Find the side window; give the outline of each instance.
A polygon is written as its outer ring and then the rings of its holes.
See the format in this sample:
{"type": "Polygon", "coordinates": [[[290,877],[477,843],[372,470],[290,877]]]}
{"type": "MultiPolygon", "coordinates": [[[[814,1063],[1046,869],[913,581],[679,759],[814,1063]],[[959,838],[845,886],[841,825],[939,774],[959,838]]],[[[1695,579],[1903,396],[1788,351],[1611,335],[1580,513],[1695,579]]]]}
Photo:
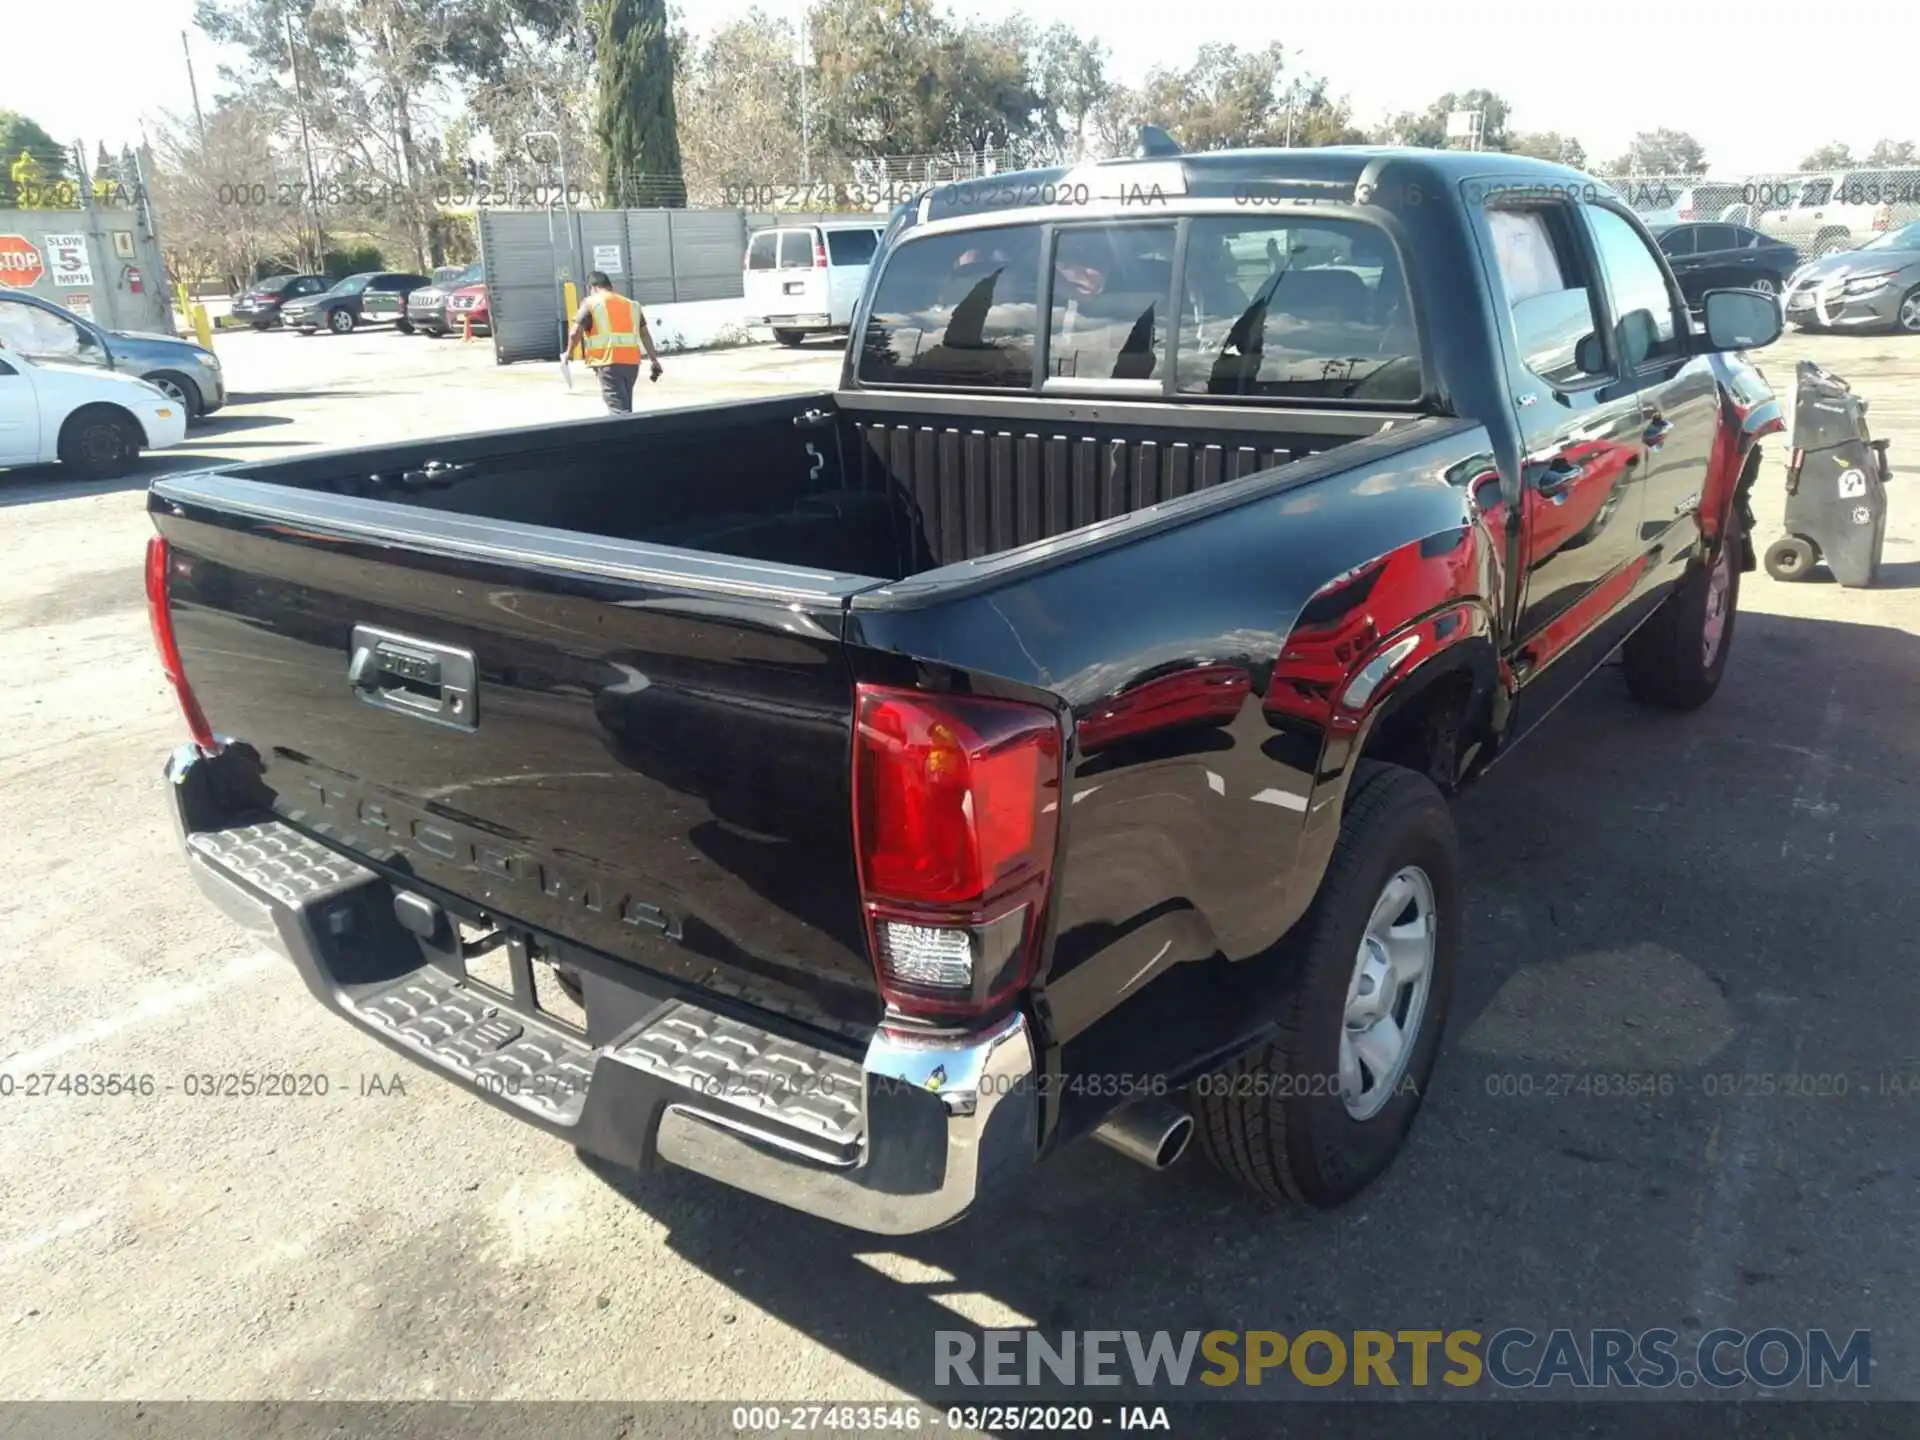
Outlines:
{"type": "Polygon", "coordinates": [[[32,360],[105,363],[92,338],[71,321],[59,315],[19,301],[0,300],[0,345],[32,360]]]}
{"type": "Polygon", "coordinates": [[[749,242],[747,268],[754,271],[771,270],[775,268],[776,231],[764,231],[754,234],[749,242]]]}
{"type": "Polygon", "coordinates": [[[1598,343],[1597,293],[1573,240],[1568,210],[1563,205],[1536,209],[1493,209],[1487,215],[1501,283],[1509,309],[1513,335],[1521,362],[1529,371],[1556,388],[1573,389],[1606,377],[1609,373],[1603,346],[1598,343]]]}
{"type": "Polygon", "coordinates": [[[861,346],[858,374],[863,383],[1028,389],[1032,387],[1038,308],[1036,289],[1039,255],[1038,233],[1033,227],[998,227],[904,240],[885,260],[861,346]]]}
{"type": "Polygon", "coordinates": [[[1163,375],[1167,330],[1166,309],[1171,288],[1175,227],[1170,224],[1076,227],[1057,235],[1052,276],[1048,364],[1049,378],[1147,381],[1163,375]]]}
{"type": "Polygon", "coordinates": [[[1737,233],[1733,227],[1721,225],[1700,226],[1697,242],[1698,252],[1704,254],[1721,252],[1738,248],[1740,243],[1737,233]]]}
{"type": "Polygon", "coordinates": [[[788,230],[780,232],[779,257],[780,269],[811,268],[813,264],[813,252],[811,232],[806,230],[788,230]]]}
{"type": "Polygon", "coordinates": [[[1735,243],[1735,248],[1750,249],[1759,247],[1765,239],[1760,233],[1745,227],[1733,227],[1735,243]]]}
{"type": "Polygon", "coordinates": [[[1684,356],[1684,330],[1676,325],[1675,306],[1662,265],[1627,221],[1614,212],[1599,206],[1585,207],[1605,277],[1615,325],[1616,350],[1626,371],[1684,356]]]}
{"type": "Polygon", "coordinates": [[[1670,257],[1690,256],[1696,252],[1696,231],[1689,227],[1681,227],[1657,236],[1661,251],[1670,257]]]}
{"type": "Polygon", "coordinates": [[[837,266],[852,266],[870,264],[877,245],[877,232],[866,230],[838,230],[826,232],[830,264],[837,266]]]}
{"type": "Polygon", "coordinates": [[[3,359],[0,359],[0,378],[17,377],[18,372],[3,359]]]}

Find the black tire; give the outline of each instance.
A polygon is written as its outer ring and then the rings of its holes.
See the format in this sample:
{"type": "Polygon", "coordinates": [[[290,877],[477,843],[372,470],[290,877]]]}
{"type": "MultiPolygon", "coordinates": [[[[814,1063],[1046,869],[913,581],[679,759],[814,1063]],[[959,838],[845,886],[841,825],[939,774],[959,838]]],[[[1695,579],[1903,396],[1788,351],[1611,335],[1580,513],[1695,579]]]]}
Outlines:
{"type": "Polygon", "coordinates": [[[1691,711],[1705,704],[1715,693],[1724,674],[1735,636],[1741,568],[1738,559],[1743,538],[1736,533],[1728,536],[1707,565],[1698,567],[1622,647],[1622,667],[1630,693],[1643,704],[1672,711],[1691,711]],[[1719,588],[1717,642],[1709,645],[1710,604],[1719,588]]]}
{"type": "Polygon", "coordinates": [[[412,322],[403,317],[395,321],[395,327],[398,332],[402,334],[409,334],[413,333],[415,328],[412,322]]]}
{"type": "Polygon", "coordinates": [[[191,379],[176,372],[160,371],[142,377],[152,384],[165,391],[182,405],[186,420],[191,423],[201,418],[203,411],[198,387],[191,379]]]}
{"type": "Polygon", "coordinates": [[[138,458],[145,439],[131,415],[112,406],[96,405],[84,407],[68,417],[61,430],[57,450],[62,465],[79,479],[94,480],[114,478],[124,474],[138,458]]]}
{"type": "Polygon", "coordinates": [[[1764,569],[1776,581],[1793,582],[1808,579],[1818,561],[1818,553],[1812,542],[1803,537],[1789,535],[1775,542],[1768,548],[1763,559],[1764,569]]]}
{"type": "Polygon", "coordinates": [[[1460,844],[1445,799],[1430,779],[1409,769],[1365,762],[1352,782],[1336,847],[1313,904],[1269,959],[1287,974],[1275,1041],[1196,1084],[1192,1101],[1201,1148],[1220,1170],[1263,1198],[1329,1209],[1355,1196],[1384,1171],[1400,1149],[1423,1099],[1444,1027],[1462,924],[1460,844]],[[1363,1120],[1351,1113],[1335,1082],[1351,986],[1368,923],[1388,881],[1408,867],[1418,867],[1431,884],[1435,925],[1430,984],[1404,1068],[1383,1107],[1363,1120]]]}
{"type": "Polygon", "coordinates": [[[777,328],[773,330],[774,339],[780,344],[789,348],[801,346],[805,338],[805,332],[791,329],[777,328]]]}
{"type": "Polygon", "coordinates": [[[447,328],[443,326],[429,326],[425,328],[425,333],[430,337],[436,339],[445,337],[449,332],[447,328]]]}
{"type": "Polygon", "coordinates": [[[356,327],[356,317],[352,311],[344,307],[338,307],[328,312],[326,319],[327,328],[334,334],[348,334],[356,327]]]}

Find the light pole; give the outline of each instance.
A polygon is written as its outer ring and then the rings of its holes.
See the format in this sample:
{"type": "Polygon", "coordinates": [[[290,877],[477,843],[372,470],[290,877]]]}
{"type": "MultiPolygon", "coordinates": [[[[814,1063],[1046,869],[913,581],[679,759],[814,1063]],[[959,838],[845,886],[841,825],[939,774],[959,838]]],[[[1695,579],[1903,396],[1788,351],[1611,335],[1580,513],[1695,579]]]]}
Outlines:
{"type": "MultiPolygon", "coordinates": [[[[1293,149],[1295,122],[1295,110],[1299,86],[1297,74],[1290,73],[1288,86],[1286,148],[1293,149]]],[[[1304,55],[1305,51],[1294,51],[1292,58],[1296,61],[1304,55]]]]}
{"type": "Polygon", "coordinates": [[[799,73],[800,113],[803,154],[803,184],[811,185],[809,75],[811,60],[807,14],[803,11],[798,23],[795,57],[799,73]]]}
{"type": "MultiPolygon", "coordinates": [[[[526,133],[522,141],[530,161],[538,164],[540,160],[533,142],[544,137],[552,140],[559,169],[561,202],[567,242],[566,272],[556,276],[556,283],[560,288],[559,308],[562,313],[562,343],[564,348],[564,335],[572,317],[566,313],[564,285],[570,281],[576,281],[578,271],[574,228],[569,199],[562,137],[557,130],[543,130],[526,133]]],[[[552,227],[552,204],[550,200],[546,206],[550,247],[550,253],[555,252],[552,227]]]]}

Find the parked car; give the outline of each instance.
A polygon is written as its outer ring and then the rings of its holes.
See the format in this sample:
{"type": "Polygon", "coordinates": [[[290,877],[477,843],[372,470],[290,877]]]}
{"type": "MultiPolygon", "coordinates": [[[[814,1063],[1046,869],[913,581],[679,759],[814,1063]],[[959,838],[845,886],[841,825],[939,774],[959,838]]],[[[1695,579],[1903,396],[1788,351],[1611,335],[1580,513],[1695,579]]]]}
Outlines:
{"type": "Polygon", "coordinates": [[[1614,183],[1628,196],[1645,224],[1654,231],[1689,222],[1725,219],[1728,212],[1742,202],[1745,189],[1740,183],[1716,181],[1677,186],[1671,181],[1622,179],[1614,183]]]}
{"type": "Polygon", "coordinates": [[[1920,219],[1920,169],[1881,169],[1838,172],[1802,179],[1789,202],[1780,200],[1760,211],[1754,226],[1771,237],[1794,245],[1804,256],[1814,260],[1852,247],[1877,233],[1893,231],[1920,219]]]}
{"type": "Polygon", "coordinates": [[[810,334],[848,331],[882,232],[879,226],[868,220],[823,222],[817,225],[777,227],[756,232],[750,237],[744,261],[744,290],[751,322],[771,327],[778,343],[796,347],[810,334]]]}
{"type": "Polygon", "coordinates": [[[467,327],[474,333],[490,333],[490,312],[487,290],[484,282],[478,282],[450,291],[447,301],[447,319],[449,328],[467,327]]]}
{"type": "Polygon", "coordinates": [[[364,272],[346,277],[321,294],[293,301],[282,307],[284,323],[310,335],[323,326],[337,335],[351,332],[358,324],[388,322],[404,331],[410,328],[402,309],[406,295],[427,283],[427,276],[406,272],[364,272]]]}
{"type": "Polygon", "coordinates": [[[429,277],[430,283],[437,286],[446,287],[456,282],[456,277],[469,267],[461,265],[441,265],[433,268],[429,277]]]}
{"type": "Polygon", "coordinates": [[[324,292],[328,287],[328,282],[323,276],[308,274],[282,274],[259,281],[235,298],[230,312],[233,317],[247,322],[256,330],[270,329],[281,323],[282,308],[287,302],[324,292]]]}
{"type": "Polygon", "coordinates": [[[1793,247],[1744,226],[1707,223],[1651,227],[1690,307],[1699,308],[1711,289],[1748,287],[1766,294],[1782,293],[1787,277],[1800,266],[1800,256],[1793,247]]]}
{"type": "Polygon", "coordinates": [[[478,262],[464,267],[441,267],[452,271],[444,278],[438,278],[430,285],[411,292],[406,298],[406,318],[412,328],[436,337],[445,336],[450,328],[448,316],[448,299],[452,291],[484,282],[484,266],[478,262]]]}
{"type": "Polygon", "coordinates": [[[1889,330],[1920,335],[1920,220],[1858,246],[1808,263],[1790,275],[1785,296],[1785,317],[1801,330],[1834,329],[1889,330]]]}
{"type": "Polygon", "coordinates": [[[61,364],[38,364],[9,348],[0,345],[0,467],[57,462],[81,479],[113,478],[127,471],[143,451],[179,445],[186,434],[187,412],[181,401],[149,382],[134,377],[61,364]]]}
{"type": "Polygon", "coordinates": [[[1752,522],[1748,496],[1780,407],[1744,353],[1779,334],[1778,301],[1745,289],[1711,292],[1696,328],[1655,244],[1619,199],[1572,170],[1511,155],[1361,148],[1212,153],[1050,170],[943,188],[895,214],[835,390],[344,451],[160,479],[150,495],[153,631],[192,736],[166,767],[191,873],[216,903],[287,951],[316,1000],[412,1060],[575,1146],[627,1166],[668,1162],[854,1227],[899,1234],[950,1222],[1016,1174],[1089,1134],[1152,1169],[1171,1163],[1196,1131],[1212,1160],[1260,1195],[1327,1207],[1359,1193],[1395,1156],[1427,1088],[1468,926],[1462,850],[1446,802],[1616,652],[1632,695],[1669,711],[1706,704],[1726,673],[1752,522]]]}
{"type": "Polygon", "coordinates": [[[211,349],[174,337],[144,332],[105,329],[51,301],[23,292],[0,292],[0,347],[39,363],[90,366],[147,381],[177,400],[189,422],[221,409],[227,398],[222,362],[211,349]]]}

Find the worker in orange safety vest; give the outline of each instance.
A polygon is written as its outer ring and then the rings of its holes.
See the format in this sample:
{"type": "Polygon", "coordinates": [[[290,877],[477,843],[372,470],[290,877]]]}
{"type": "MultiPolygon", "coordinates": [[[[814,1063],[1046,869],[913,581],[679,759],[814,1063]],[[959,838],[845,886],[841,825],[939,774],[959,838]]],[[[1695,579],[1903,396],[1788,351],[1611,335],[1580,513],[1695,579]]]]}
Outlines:
{"type": "Polygon", "coordinates": [[[651,365],[651,380],[658,381],[663,369],[640,304],[616,292],[606,273],[596,270],[589,275],[589,291],[576,313],[567,344],[567,354],[582,346],[586,363],[598,373],[604,401],[609,413],[629,414],[643,346],[651,365]]]}

